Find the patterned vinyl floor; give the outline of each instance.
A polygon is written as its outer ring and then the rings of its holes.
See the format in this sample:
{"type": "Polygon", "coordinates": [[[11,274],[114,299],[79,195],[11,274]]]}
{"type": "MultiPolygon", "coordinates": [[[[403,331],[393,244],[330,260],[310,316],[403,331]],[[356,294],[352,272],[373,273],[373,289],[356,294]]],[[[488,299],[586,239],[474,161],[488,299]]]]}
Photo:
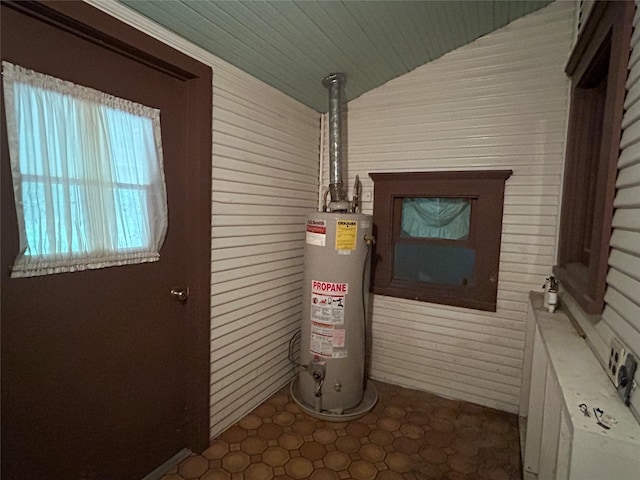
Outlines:
{"type": "Polygon", "coordinates": [[[517,416],[466,402],[443,399],[438,396],[374,381],[380,398],[372,412],[355,421],[337,423],[317,420],[302,412],[290,396],[287,386],[219,436],[203,454],[190,456],[168,472],[161,480],[282,480],[295,479],[328,480],[354,479],[359,480],[389,480],[474,479],[513,480],[522,478],[517,416]]]}

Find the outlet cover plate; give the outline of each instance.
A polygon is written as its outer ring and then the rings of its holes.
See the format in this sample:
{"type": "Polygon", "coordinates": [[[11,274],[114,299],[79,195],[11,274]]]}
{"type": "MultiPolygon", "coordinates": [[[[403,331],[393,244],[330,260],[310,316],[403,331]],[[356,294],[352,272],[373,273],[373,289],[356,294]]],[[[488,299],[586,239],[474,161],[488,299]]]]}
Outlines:
{"type": "Polygon", "coordinates": [[[610,351],[609,363],[608,364],[607,373],[610,379],[613,383],[616,388],[618,388],[618,373],[621,366],[623,365],[624,357],[626,350],[624,346],[620,340],[616,337],[612,337],[610,351]]]}
{"type": "Polygon", "coordinates": [[[634,376],[637,368],[637,361],[635,356],[618,338],[613,337],[611,341],[610,356],[607,371],[608,376],[616,388],[620,397],[624,403],[628,405],[632,389],[634,376]]]}

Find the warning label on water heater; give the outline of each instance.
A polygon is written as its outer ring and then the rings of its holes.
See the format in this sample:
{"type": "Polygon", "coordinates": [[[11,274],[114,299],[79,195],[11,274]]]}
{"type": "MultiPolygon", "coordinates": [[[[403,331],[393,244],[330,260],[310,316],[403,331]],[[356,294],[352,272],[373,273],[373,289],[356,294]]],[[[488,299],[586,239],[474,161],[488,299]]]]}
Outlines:
{"type": "Polygon", "coordinates": [[[346,335],[346,330],[336,328],[336,326],[312,322],[311,327],[310,350],[311,354],[331,358],[343,358],[347,357],[347,351],[345,343],[346,335]]]}
{"type": "Polygon", "coordinates": [[[325,220],[313,220],[311,219],[307,221],[306,232],[306,243],[308,244],[320,246],[325,246],[326,242],[326,225],[325,220]]]}
{"type": "Polygon", "coordinates": [[[356,250],[357,231],[358,227],[356,221],[338,220],[336,227],[335,249],[339,251],[349,251],[356,250]]]}
{"type": "Polygon", "coordinates": [[[342,358],[347,357],[347,351],[345,341],[346,334],[344,329],[337,327],[344,325],[345,298],[348,292],[348,283],[324,282],[313,280],[311,295],[311,325],[310,352],[315,355],[332,358],[342,358]]]}

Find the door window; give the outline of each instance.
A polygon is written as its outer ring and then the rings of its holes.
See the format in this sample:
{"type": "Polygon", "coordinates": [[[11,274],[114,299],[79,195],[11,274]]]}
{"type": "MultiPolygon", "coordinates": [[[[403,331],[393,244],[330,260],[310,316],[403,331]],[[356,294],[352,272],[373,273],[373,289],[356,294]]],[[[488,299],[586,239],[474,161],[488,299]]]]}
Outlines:
{"type": "Polygon", "coordinates": [[[12,277],[31,276],[153,261],[157,261],[167,228],[167,207],[162,158],[159,110],[151,108],[8,63],[3,61],[4,90],[11,165],[20,239],[20,251],[12,267],[12,277]]]}

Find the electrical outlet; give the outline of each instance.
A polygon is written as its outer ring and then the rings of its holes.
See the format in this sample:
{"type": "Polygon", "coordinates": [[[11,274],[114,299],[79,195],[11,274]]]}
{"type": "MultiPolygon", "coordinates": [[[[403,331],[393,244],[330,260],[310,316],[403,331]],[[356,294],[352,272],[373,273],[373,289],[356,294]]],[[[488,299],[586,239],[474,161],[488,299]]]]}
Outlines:
{"type": "Polygon", "coordinates": [[[611,341],[610,357],[607,372],[609,377],[612,381],[624,403],[629,405],[629,399],[632,389],[633,379],[637,366],[637,361],[635,356],[618,338],[613,337],[611,341]]]}
{"type": "Polygon", "coordinates": [[[625,356],[623,365],[619,367],[618,378],[618,385],[617,389],[620,396],[625,404],[629,405],[630,397],[633,387],[634,377],[637,367],[637,361],[633,354],[628,351],[625,356]]]}
{"type": "Polygon", "coordinates": [[[617,337],[613,337],[611,341],[610,355],[607,372],[610,379],[613,383],[616,388],[618,387],[618,373],[620,368],[623,364],[623,360],[626,350],[621,342],[617,337]]]}
{"type": "Polygon", "coordinates": [[[371,202],[372,200],[372,192],[369,190],[364,190],[362,194],[362,201],[365,202],[371,202]]]}

